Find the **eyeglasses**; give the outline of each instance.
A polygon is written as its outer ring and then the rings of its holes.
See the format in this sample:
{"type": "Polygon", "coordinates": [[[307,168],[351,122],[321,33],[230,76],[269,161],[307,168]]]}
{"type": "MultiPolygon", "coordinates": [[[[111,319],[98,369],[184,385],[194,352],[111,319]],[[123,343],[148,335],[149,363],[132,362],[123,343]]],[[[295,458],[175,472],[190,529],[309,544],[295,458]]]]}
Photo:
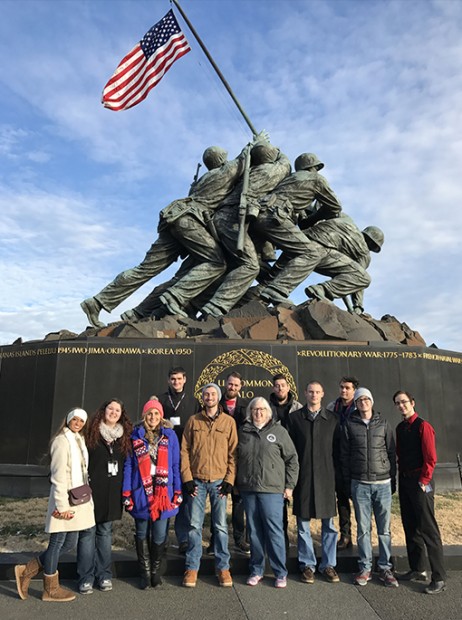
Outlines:
{"type": "Polygon", "coordinates": [[[364,398],[360,398],[355,402],[360,402],[362,403],[367,402],[371,400],[369,397],[362,397],[364,398]]]}
{"type": "Polygon", "coordinates": [[[411,402],[410,400],[404,400],[402,401],[397,401],[393,404],[395,404],[395,406],[403,405],[407,404],[411,402]]]}
{"type": "Polygon", "coordinates": [[[251,411],[254,412],[264,412],[268,409],[264,408],[252,408],[251,411]]]}

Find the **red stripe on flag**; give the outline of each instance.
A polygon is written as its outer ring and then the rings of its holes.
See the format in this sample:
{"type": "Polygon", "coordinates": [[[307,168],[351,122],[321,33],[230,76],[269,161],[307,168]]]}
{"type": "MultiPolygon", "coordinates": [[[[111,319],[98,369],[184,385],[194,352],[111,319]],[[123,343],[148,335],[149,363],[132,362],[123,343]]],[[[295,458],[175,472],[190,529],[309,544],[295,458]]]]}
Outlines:
{"type": "Polygon", "coordinates": [[[127,109],[138,103],[144,99],[152,88],[159,82],[174,62],[179,58],[187,53],[190,49],[186,41],[183,40],[169,41],[169,43],[161,54],[155,54],[150,61],[146,62],[134,73],[116,87],[103,96],[103,102],[105,106],[116,111],[127,109]],[[148,86],[148,91],[144,91],[148,86]],[[140,94],[144,93],[141,97],[140,94]]]}
{"type": "Polygon", "coordinates": [[[171,9],[164,18],[158,22],[128,54],[122,59],[116,70],[103,89],[102,102],[105,107],[114,111],[120,111],[132,107],[144,99],[150,91],[162,78],[174,62],[190,51],[190,47],[175,18],[171,9]],[[152,54],[149,59],[145,57],[145,51],[152,54]]]}

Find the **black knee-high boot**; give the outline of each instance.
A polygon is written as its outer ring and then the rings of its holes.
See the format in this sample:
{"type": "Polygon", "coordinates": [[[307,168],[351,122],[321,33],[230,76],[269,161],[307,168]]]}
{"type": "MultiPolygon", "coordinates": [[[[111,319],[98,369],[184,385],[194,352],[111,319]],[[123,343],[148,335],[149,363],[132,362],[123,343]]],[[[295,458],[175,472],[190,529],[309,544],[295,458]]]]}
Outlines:
{"type": "Polygon", "coordinates": [[[165,543],[161,544],[156,544],[151,541],[151,556],[151,586],[155,587],[162,584],[162,581],[160,573],[160,569],[161,563],[165,550],[165,543]]]}
{"type": "Polygon", "coordinates": [[[140,589],[146,589],[150,587],[150,573],[151,565],[149,552],[149,548],[147,539],[142,539],[135,536],[135,544],[138,562],[140,578],[140,589]]]}

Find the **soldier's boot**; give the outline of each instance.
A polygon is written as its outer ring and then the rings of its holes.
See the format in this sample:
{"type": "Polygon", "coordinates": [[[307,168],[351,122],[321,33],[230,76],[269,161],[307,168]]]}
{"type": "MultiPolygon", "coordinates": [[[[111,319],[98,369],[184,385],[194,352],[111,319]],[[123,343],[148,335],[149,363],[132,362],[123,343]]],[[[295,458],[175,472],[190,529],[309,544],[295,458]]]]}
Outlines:
{"type": "Polygon", "coordinates": [[[170,293],[166,292],[160,296],[160,300],[170,314],[179,316],[182,318],[188,318],[188,314],[181,308],[177,300],[170,293]]]}
{"type": "Polygon", "coordinates": [[[96,328],[101,328],[106,326],[99,319],[99,313],[102,308],[101,304],[93,297],[90,297],[83,301],[80,305],[82,309],[86,315],[91,325],[96,328]]]}

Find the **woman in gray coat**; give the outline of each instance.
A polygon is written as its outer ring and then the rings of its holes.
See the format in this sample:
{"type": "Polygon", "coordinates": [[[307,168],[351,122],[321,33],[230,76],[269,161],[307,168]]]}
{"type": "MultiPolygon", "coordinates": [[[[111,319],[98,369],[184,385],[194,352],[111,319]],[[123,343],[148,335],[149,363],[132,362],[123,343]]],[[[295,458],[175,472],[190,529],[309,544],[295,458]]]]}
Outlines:
{"type": "Polygon", "coordinates": [[[269,562],[276,578],[274,587],[283,588],[287,585],[286,553],[283,525],[283,507],[284,499],[290,500],[297,481],[299,468],[296,450],[286,429],[272,419],[272,411],[268,402],[263,398],[257,397],[250,402],[247,409],[247,420],[239,430],[236,486],[243,499],[247,520],[251,548],[250,575],[246,584],[256,586],[263,578],[265,563],[265,550],[268,554],[269,562]]]}
{"type": "Polygon", "coordinates": [[[87,414],[83,409],[73,408],[69,412],[50,444],[51,465],[50,477],[51,487],[49,497],[45,531],[50,534],[48,547],[43,553],[29,561],[27,565],[16,565],[15,573],[18,592],[21,599],[27,599],[30,580],[43,570],[44,591],[41,600],[63,602],[75,600],[75,596],[72,592],[60,586],[57,567],[61,554],[76,547],[79,531],[95,525],[93,501],[78,505],[69,505],[69,490],[88,483],[88,453],[82,432],[87,419],[87,414]]]}

